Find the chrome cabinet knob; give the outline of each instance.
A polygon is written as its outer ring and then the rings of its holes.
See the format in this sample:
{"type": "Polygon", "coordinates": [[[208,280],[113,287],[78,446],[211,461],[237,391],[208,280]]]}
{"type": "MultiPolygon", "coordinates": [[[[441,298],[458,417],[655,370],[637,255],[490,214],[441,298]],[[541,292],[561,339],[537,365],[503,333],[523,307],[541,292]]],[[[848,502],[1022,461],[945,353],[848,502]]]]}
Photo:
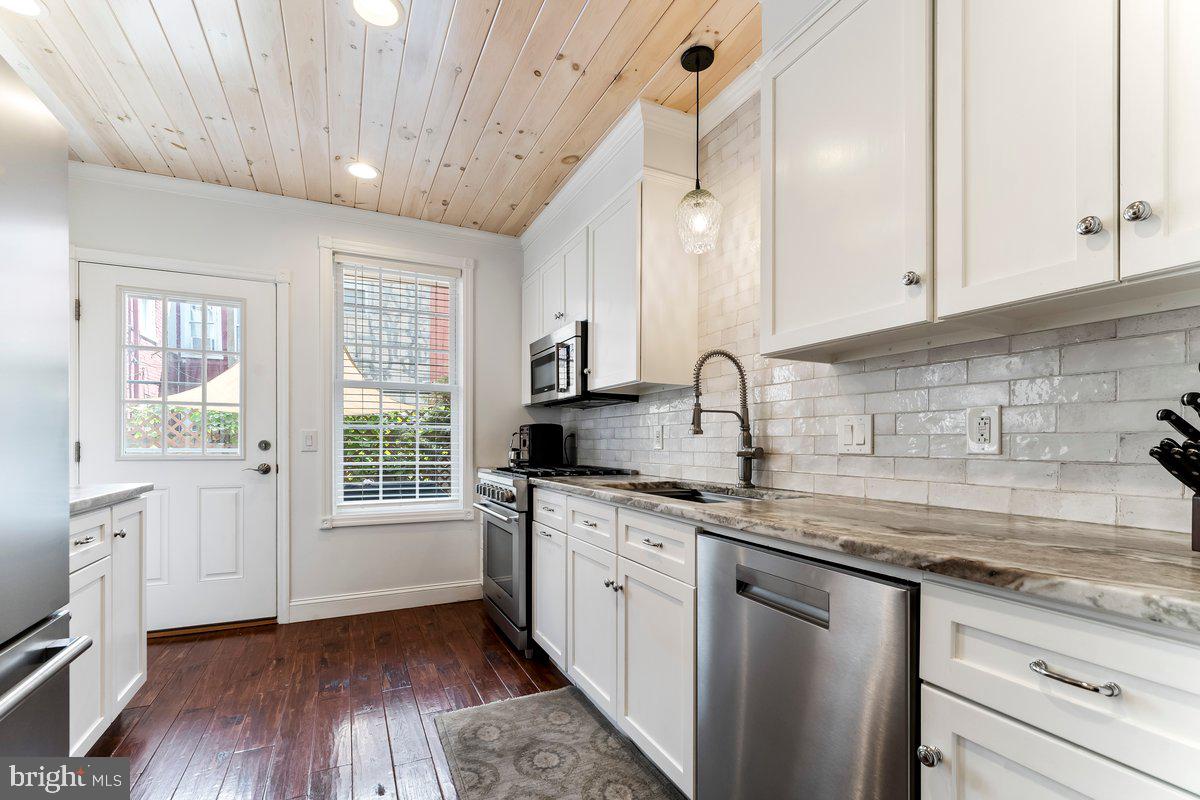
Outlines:
{"type": "Polygon", "coordinates": [[[921,280],[920,275],[914,271],[910,270],[905,272],[902,276],[902,284],[905,286],[911,286],[918,285],[921,280]]]}
{"type": "Polygon", "coordinates": [[[603,585],[607,588],[612,588],[615,583],[615,581],[611,580],[605,580],[603,585]]]}
{"type": "Polygon", "coordinates": [[[1101,219],[1094,215],[1090,215],[1081,219],[1076,226],[1076,233],[1082,236],[1087,236],[1099,233],[1103,230],[1103,224],[1101,219]]]}
{"type": "Polygon", "coordinates": [[[1149,218],[1153,214],[1153,210],[1149,203],[1142,201],[1134,201],[1126,206],[1122,212],[1123,219],[1129,222],[1141,221],[1149,218]]]}
{"type": "Polygon", "coordinates": [[[920,745],[917,749],[917,757],[922,766],[929,768],[937,767],[941,763],[943,756],[939,748],[920,745]]]}
{"type": "Polygon", "coordinates": [[[617,584],[614,582],[613,586],[611,587],[614,592],[619,592],[623,590],[623,585],[617,584]]]}
{"type": "Polygon", "coordinates": [[[565,318],[565,312],[555,312],[554,317],[556,320],[565,318]]]}
{"type": "Polygon", "coordinates": [[[127,538],[127,531],[122,529],[114,532],[113,536],[116,538],[127,538]]]}

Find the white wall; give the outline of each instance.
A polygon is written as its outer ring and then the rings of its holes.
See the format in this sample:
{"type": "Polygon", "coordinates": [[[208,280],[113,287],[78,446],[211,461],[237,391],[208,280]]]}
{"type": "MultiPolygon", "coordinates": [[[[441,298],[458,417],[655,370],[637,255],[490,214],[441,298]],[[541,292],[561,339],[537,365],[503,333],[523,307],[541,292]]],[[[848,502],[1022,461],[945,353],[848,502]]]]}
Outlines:
{"type": "Polygon", "coordinates": [[[519,299],[522,259],[516,239],[352,209],[113,169],[72,164],[70,175],[70,233],[73,246],[223,265],[270,276],[290,273],[291,473],[291,593],[294,619],[410,604],[414,599],[439,600],[479,594],[479,542],[476,522],[428,523],[320,530],[324,459],[328,458],[327,441],[317,453],[299,453],[300,429],[322,429],[323,389],[319,359],[320,289],[318,238],[324,236],[476,259],[474,459],[478,465],[503,464],[511,431],[529,417],[520,406],[519,299]],[[362,594],[368,596],[296,605],[296,601],[362,594]],[[450,584],[445,590],[419,593],[392,591],[450,584]]]}

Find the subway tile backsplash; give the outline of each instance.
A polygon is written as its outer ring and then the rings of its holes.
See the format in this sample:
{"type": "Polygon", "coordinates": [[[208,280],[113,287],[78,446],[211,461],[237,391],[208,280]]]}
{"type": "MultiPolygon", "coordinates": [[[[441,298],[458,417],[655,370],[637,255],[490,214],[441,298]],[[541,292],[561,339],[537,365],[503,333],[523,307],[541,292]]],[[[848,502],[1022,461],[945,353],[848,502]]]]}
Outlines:
{"type": "MultiPolygon", "coordinates": [[[[759,246],[759,106],[753,97],[702,141],[702,178],[726,206],[718,249],[701,260],[701,348],[725,347],[741,357],[750,374],[753,433],[768,455],[756,468],[755,481],[766,486],[933,505],[1184,531],[1190,527],[1190,504],[1182,487],[1147,456],[1147,449],[1172,432],[1153,415],[1161,407],[1177,409],[1181,392],[1200,389],[1200,307],[1089,324],[832,365],[770,360],[758,356],[759,246]],[[973,405],[1002,405],[1002,452],[998,456],[966,454],[966,407],[973,405]],[[835,416],[873,414],[875,455],[852,456],[836,454],[835,416]]],[[[563,412],[563,424],[577,435],[578,456],[582,462],[633,468],[647,473],[695,480],[736,481],[737,423],[708,416],[702,437],[689,434],[691,390],[679,389],[644,396],[641,403],[563,412]],[[665,426],[665,449],[653,450],[653,427],[665,426]]],[[[706,407],[736,407],[736,384],[732,367],[717,359],[706,366],[703,387],[706,407]]]]}

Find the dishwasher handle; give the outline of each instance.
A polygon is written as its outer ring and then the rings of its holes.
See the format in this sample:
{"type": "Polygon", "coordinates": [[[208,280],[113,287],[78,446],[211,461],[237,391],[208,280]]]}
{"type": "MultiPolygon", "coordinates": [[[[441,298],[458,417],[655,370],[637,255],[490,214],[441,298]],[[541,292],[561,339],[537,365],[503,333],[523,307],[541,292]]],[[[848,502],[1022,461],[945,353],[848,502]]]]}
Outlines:
{"type": "Polygon", "coordinates": [[[829,595],[826,591],[755,569],[743,564],[736,564],[736,593],[746,599],[805,622],[828,629],[830,620],[829,595]]]}

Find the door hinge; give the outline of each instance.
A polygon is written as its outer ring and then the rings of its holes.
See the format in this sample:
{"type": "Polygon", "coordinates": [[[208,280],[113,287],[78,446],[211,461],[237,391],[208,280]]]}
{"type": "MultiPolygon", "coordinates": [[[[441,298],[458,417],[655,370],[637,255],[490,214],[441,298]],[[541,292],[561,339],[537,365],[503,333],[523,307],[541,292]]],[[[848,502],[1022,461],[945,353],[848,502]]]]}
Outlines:
{"type": "Polygon", "coordinates": [[[77,322],[81,319],[81,300],[77,297],[74,302],[74,317],[77,322]]]}
{"type": "Polygon", "coordinates": [[[74,446],[74,460],[77,464],[81,462],[81,441],[75,441],[74,446]]]}

